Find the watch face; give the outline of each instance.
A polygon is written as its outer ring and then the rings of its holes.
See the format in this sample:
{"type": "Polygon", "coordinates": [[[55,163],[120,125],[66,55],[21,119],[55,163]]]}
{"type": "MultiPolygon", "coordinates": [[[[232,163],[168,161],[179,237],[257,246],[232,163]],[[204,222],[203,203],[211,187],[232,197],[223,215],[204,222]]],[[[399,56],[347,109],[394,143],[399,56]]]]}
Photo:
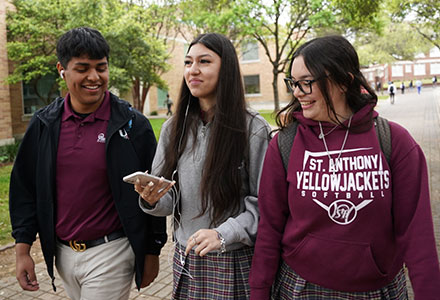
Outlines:
{"type": "Polygon", "coordinates": [[[220,253],[222,253],[226,252],[226,244],[225,240],[222,235],[218,232],[218,238],[220,241],[220,253]]]}

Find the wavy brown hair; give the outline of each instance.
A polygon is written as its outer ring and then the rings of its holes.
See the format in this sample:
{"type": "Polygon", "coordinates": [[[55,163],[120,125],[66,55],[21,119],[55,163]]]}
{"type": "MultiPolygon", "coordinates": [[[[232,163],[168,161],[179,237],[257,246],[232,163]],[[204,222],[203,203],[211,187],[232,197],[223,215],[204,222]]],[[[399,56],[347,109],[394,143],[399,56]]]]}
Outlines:
{"type": "MultiPolygon", "coordinates": [[[[206,33],[198,36],[190,44],[188,52],[194,44],[201,44],[218,54],[221,59],[221,64],[216,91],[216,105],[211,127],[211,133],[204,165],[200,187],[200,191],[202,199],[202,210],[199,216],[209,211],[211,218],[211,225],[216,226],[224,220],[225,212],[237,213],[239,208],[240,194],[242,182],[240,170],[248,144],[246,122],[247,111],[238,59],[233,45],[225,36],[214,33],[206,33]]],[[[178,160],[182,154],[187,144],[189,134],[193,134],[196,142],[197,126],[200,119],[201,111],[199,99],[191,95],[190,90],[183,78],[175,114],[171,121],[170,142],[166,149],[165,161],[161,173],[167,178],[171,178],[172,173],[177,167],[178,160]]]]}
{"type": "MultiPolygon", "coordinates": [[[[319,78],[317,82],[328,108],[329,118],[343,126],[336,113],[328,91],[329,80],[337,84],[346,88],[346,94],[347,104],[353,112],[356,112],[366,105],[371,103],[371,114],[377,101],[377,96],[361,72],[358,56],[353,46],[342,36],[333,35],[313,39],[305,43],[298,48],[293,55],[289,67],[288,74],[290,75],[293,62],[297,57],[302,56],[306,67],[314,78],[319,78]]],[[[302,110],[301,106],[297,98],[293,97],[289,104],[277,113],[276,120],[278,126],[282,129],[295,120],[293,112],[302,110]]],[[[371,126],[372,121],[371,117],[367,124],[361,124],[357,127],[371,126]]],[[[357,128],[352,128],[354,132],[357,128]]]]}

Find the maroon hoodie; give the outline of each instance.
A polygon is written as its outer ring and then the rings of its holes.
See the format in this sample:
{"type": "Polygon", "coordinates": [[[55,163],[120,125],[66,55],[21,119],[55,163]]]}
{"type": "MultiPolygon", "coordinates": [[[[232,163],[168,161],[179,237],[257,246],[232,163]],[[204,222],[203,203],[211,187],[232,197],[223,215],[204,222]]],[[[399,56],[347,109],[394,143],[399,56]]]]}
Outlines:
{"type": "MultiPolygon", "coordinates": [[[[260,183],[259,197],[260,219],[250,279],[251,299],[268,299],[281,258],[296,272],[307,281],[335,290],[350,292],[372,291],[383,287],[390,283],[405,263],[408,268],[416,299],[440,299],[440,272],[433,230],[426,161],[421,148],[403,127],[391,121],[392,151],[390,166],[381,151],[374,127],[356,133],[350,132],[342,150],[346,129],[339,127],[325,137],[328,148],[327,153],[322,139],[317,138],[320,131],[318,122],[303,117],[301,112],[295,114],[299,124],[290,156],[287,179],[277,144],[277,135],[271,142],[267,151],[260,183]],[[333,160],[329,165],[329,154],[333,160]]],[[[365,107],[353,116],[352,127],[361,124],[371,117],[369,107],[365,107]]],[[[330,132],[334,124],[323,122],[323,132],[330,132]]]]}

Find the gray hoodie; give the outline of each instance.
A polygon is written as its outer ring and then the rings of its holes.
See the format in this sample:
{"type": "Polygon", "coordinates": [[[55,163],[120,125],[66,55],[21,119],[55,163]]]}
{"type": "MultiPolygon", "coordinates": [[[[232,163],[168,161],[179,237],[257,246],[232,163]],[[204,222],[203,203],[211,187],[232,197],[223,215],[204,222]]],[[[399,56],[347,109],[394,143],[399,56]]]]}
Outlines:
{"type": "MultiPolygon", "coordinates": [[[[204,163],[211,130],[211,123],[204,125],[200,119],[197,130],[196,144],[193,133],[189,134],[186,148],[178,163],[181,210],[180,224],[177,228],[175,234],[178,243],[185,247],[189,237],[199,229],[215,229],[225,238],[227,251],[241,248],[246,245],[253,246],[255,242],[259,217],[258,204],[258,195],[259,181],[265,154],[270,138],[270,125],[257,113],[253,112],[248,115],[249,141],[249,148],[248,161],[242,169],[242,189],[239,213],[235,215],[226,212],[224,216],[225,221],[216,228],[210,227],[211,219],[208,212],[199,217],[202,202],[200,188],[204,163]]],[[[152,174],[159,175],[164,160],[165,148],[169,143],[170,120],[166,120],[162,128],[157,149],[154,159],[152,169],[152,174]]],[[[167,216],[173,214],[173,194],[169,192],[158,201],[154,208],[148,207],[141,198],[139,202],[143,211],[156,216],[167,216]]]]}

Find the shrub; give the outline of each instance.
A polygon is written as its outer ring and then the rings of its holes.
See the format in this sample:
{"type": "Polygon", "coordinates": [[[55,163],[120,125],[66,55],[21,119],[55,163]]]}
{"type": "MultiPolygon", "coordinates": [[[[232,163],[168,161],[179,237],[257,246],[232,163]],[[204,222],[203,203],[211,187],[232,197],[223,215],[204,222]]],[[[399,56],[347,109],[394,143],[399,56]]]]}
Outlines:
{"type": "Polygon", "coordinates": [[[21,141],[20,140],[16,140],[14,143],[6,145],[0,147],[0,163],[4,163],[13,162],[17,154],[18,149],[21,141]]]}

